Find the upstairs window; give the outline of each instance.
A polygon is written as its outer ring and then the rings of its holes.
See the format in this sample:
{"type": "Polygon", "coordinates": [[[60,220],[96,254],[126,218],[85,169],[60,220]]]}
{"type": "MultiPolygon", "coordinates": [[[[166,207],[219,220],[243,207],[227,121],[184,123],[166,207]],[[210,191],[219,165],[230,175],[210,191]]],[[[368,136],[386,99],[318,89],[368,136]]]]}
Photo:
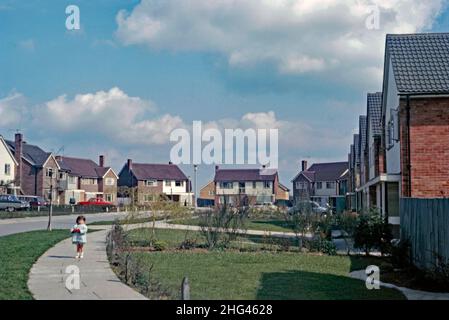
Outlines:
{"type": "Polygon", "coordinates": [[[51,168],[47,168],[46,171],[46,177],[53,177],[53,169],[51,168]]]}
{"type": "Polygon", "coordinates": [[[318,190],[319,189],[322,189],[322,182],[317,182],[316,186],[318,190]]]}
{"type": "Polygon", "coordinates": [[[182,181],[175,181],[175,186],[177,187],[181,187],[182,185],[182,181]]]}
{"type": "Polygon", "coordinates": [[[115,179],[113,178],[106,178],[105,181],[105,185],[110,186],[116,185],[115,184],[115,179]]]}
{"type": "Polygon", "coordinates": [[[271,188],[271,181],[264,181],[264,188],[266,189],[271,188]]]}
{"type": "Polygon", "coordinates": [[[157,186],[157,180],[146,180],[145,183],[146,186],[153,187],[157,186]]]}
{"type": "Polygon", "coordinates": [[[172,186],[171,185],[171,180],[166,180],[165,182],[165,186],[168,187],[172,186]]]}
{"type": "Polygon", "coordinates": [[[9,164],[5,164],[4,173],[4,174],[8,176],[11,175],[11,165],[9,164]]]}
{"type": "Polygon", "coordinates": [[[232,189],[233,187],[233,182],[221,182],[220,184],[220,188],[225,189],[232,189]]]}
{"type": "Polygon", "coordinates": [[[333,182],[326,182],[326,188],[329,189],[333,189],[335,187],[335,183],[333,182]]]}

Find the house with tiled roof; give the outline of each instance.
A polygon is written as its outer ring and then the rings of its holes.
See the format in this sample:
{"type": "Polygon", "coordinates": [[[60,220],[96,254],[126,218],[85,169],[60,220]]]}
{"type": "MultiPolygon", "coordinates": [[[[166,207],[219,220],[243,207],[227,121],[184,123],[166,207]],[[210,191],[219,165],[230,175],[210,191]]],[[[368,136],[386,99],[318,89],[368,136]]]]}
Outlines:
{"type": "Polygon", "coordinates": [[[349,162],[316,163],[309,167],[307,167],[307,161],[303,160],[302,162],[301,171],[292,179],[293,187],[293,195],[295,202],[307,200],[315,201],[322,205],[329,204],[332,206],[337,207],[345,206],[345,198],[347,191],[347,181],[349,177],[349,162]]]}
{"type": "Polygon", "coordinates": [[[367,168],[368,168],[367,162],[368,160],[368,156],[366,151],[367,141],[367,118],[365,115],[361,115],[360,117],[359,115],[359,139],[360,161],[360,185],[364,185],[368,179],[368,172],[367,168]]]}
{"type": "Polygon", "coordinates": [[[383,85],[382,107],[381,111],[384,128],[383,139],[385,152],[386,172],[384,178],[386,185],[383,206],[390,222],[399,224],[399,197],[414,197],[425,198],[448,197],[449,191],[449,33],[387,35],[386,40],[383,85]]]}
{"type": "Polygon", "coordinates": [[[16,185],[15,177],[16,169],[18,164],[14,156],[4,138],[0,134],[0,194],[16,194],[18,189],[16,185]]]}
{"type": "Polygon", "coordinates": [[[281,200],[285,199],[285,194],[280,188],[278,174],[277,170],[264,168],[256,169],[221,169],[216,165],[214,178],[215,188],[215,205],[236,205],[234,206],[244,205],[273,204],[277,201],[277,196],[281,200]]]}
{"type": "Polygon", "coordinates": [[[58,179],[58,189],[59,203],[64,204],[73,204],[82,201],[86,201],[93,198],[100,198],[108,202],[117,203],[117,182],[118,176],[111,167],[105,166],[105,156],[100,154],[98,164],[90,159],[79,158],[63,156],[55,156],[60,167],[58,179]]]}
{"type": "Polygon", "coordinates": [[[5,140],[17,163],[15,171],[15,185],[18,187],[17,194],[42,196],[48,201],[51,197],[53,200],[57,199],[57,192],[56,188],[58,173],[60,168],[53,154],[45,151],[38,146],[27,143],[23,138],[22,133],[15,133],[15,141],[5,140]]]}
{"type": "Polygon", "coordinates": [[[193,205],[193,195],[189,178],[184,173],[177,165],[171,163],[165,164],[135,163],[129,158],[119,173],[118,187],[123,190],[121,195],[129,198],[135,197],[132,202],[142,205],[163,199],[178,202],[182,205],[193,205]]]}
{"type": "Polygon", "coordinates": [[[385,187],[385,183],[384,179],[385,173],[384,148],[382,146],[382,140],[383,130],[381,109],[382,103],[382,92],[367,93],[366,122],[364,148],[363,153],[366,159],[361,163],[363,175],[361,178],[362,184],[356,189],[359,195],[360,203],[359,210],[376,207],[383,211],[382,206],[382,193],[385,187]]]}

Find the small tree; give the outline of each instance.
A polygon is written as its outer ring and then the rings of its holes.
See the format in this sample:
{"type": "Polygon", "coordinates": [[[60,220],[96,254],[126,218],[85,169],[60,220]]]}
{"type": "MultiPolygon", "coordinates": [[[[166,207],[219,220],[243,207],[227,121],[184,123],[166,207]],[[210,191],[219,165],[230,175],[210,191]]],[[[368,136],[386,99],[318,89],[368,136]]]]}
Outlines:
{"type": "Polygon", "coordinates": [[[359,222],[358,219],[358,214],[353,212],[345,212],[343,213],[337,217],[337,224],[338,226],[341,230],[343,234],[343,238],[345,242],[347,249],[347,255],[350,255],[350,251],[351,251],[349,240],[353,238],[359,222]]]}
{"type": "Polygon", "coordinates": [[[392,237],[391,228],[385,221],[377,209],[372,209],[367,213],[361,214],[356,228],[354,234],[354,246],[363,250],[367,256],[374,247],[380,250],[382,255],[390,250],[390,244],[392,237]]]}
{"type": "Polygon", "coordinates": [[[206,240],[206,244],[209,249],[213,249],[218,246],[228,246],[231,241],[236,239],[238,234],[245,232],[248,215],[248,208],[244,206],[230,207],[226,203],[217,208],[218,209],[208,211],[200,215],[200,222],[201,232],[206,240]]]}
{"type": "Polygon", "coordinates": [[[297,239],[299,249],[303,248],[305,242],[306,234],[312,229],[313,225],[313,214],[310,202],[306,201],[300,201],[298,204],[285,214],[285,219],[292,227],[297,239]]]}

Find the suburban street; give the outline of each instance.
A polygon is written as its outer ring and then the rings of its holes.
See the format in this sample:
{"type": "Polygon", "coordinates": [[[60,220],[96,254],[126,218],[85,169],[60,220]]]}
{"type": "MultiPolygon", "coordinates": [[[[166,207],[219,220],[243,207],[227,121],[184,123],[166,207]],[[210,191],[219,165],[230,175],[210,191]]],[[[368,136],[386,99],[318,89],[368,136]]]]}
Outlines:
{"type": "MultiPolygon", "coordinates": [[[[0,219],[0,236],[36,230],[45,230],[47,227],[48,217],[44,216],[34,217],[7,219],[0,219]]],[[[55,216],[53,218],[53,229],[70,229],[73,225],[78,214],[71,214],[73,215],[55,216]]],[[[88,223],[99,221],[111,221],[119,217],[124,215],[124,213],[100,213],[96,214],[85,214],[88,223]]]]}

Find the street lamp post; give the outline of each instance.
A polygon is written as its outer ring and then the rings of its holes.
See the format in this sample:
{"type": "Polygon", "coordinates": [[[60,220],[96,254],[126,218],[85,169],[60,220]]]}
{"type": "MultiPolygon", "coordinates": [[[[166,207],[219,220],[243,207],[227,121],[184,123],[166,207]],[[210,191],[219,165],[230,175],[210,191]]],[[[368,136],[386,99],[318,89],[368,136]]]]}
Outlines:
{"type": "Polygon", "coordinates": [[[49,201],[50,199],[49,208],[49,216],[47,229],[48,231],[52,231],[52,223],[53,205],[53,172],[51,171],[49,172],[50,184],[50,188],[49,201]]]}
{"type": "Polygon", "coordinates": [[[197,206],[197,174],[198,166],[196,165],[194,165],[194,207],[196,210],[197,206]]]}

